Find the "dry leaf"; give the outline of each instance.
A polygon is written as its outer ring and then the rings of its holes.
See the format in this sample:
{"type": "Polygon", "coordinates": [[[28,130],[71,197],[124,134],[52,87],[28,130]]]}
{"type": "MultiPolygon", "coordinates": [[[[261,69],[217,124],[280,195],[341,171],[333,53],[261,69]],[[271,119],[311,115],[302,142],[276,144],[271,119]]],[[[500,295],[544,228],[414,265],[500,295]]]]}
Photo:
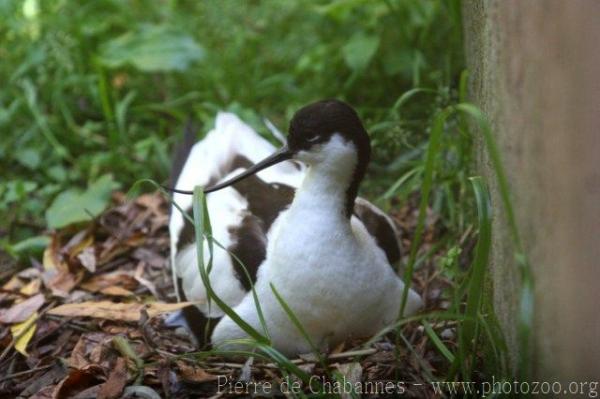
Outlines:
{"type": "Polygon", "coordinates": [[[48,314],[73,317],[89,317],[113,320],[130,321],[138,321],[140,318],[141,310],[145,307],[150,317],[163,313],[174,311],[199,303],[195,302],[169,303],[162,303],[156,302],[148,304],[136,303],[116,303],[108,301],[92,302],[86,302],[62,305],[50,310],[48,314]]]}
{"type": "Polygon", "coordinates": [[[114,273],[111,273],[94,276],[80,285],[81,288],[91,292],[98,292],[110,287],[115,286],[122,287],[127,290],[132,290],[138,287],[138,281],[129,274],[121,272],[114,273]]]}
{"type": "Polygon", "coordinates": [[[27,346],[34,334],[36,329],[36,321],[39,313],[35,312],[26,320],[18,324],[14,324],[11,328],[11,332],[15,340],[15,350],[16,350],[25,356],[28,356],[26,349],[27,346]]]}
{"type": "Polygon", "coordinates": [[[115,355],[114,351],[110,350],[110,343],[112,340],[112,335],[98,332],[92,332],[81,335],[70,355],[69,362],[70,367],[78,369],[82,369],[90,364],[96,364],[101,366],[110,367],[110,365],[114,360],[115,355]]]}
{"type": "Polygon", "coordinates": [[[55,390],[56,386],[54,385],[50,385],[43,388],[32,396],[29,397],[29,399],[52,399],[54,390],[55,390]]]}
{"type": "Polygon", "coordinates": [[[90,387],[79,392],[74,396],[68,398],[70,399],[92,399],[97,397],[99,393],[102,386],[102,384],[98,384],[90,387]]]}
{"type": "Polygon", "coordinates": [[[144,194],[136,198],[135,202],[140,205],[145,207],[149,210],[156,215],[164,215],[165,212],[161,209],[164,203],[163,198],[154,194],[144,194]]]}
{"type": "Polygon", "coordinates": [[[63,379],[66,374],[66,370],[59,362],[55,362],[53,366],[48,370],[40,375],[36,375],[32,380],[27,381],[23,390],[19,393],[18,398],[28,398],[47,399],[52,398],[55,387],[58,382],[63,379]],[[51,392],[48,392],[47,387],[51,388],[51,392]]]}
{"type": "Polygon", "coordinates": [[[40,271],[40,270],[34,267],[30,267],[20,271],[17,275],[19,275],[17,276],[26,280],[31,280],[40,277],[41,272],[40,271]]]}
{"type": "MultiPolygon", "coordinates": [[[[121,241],[112,238],[108,238],[104,244],[104,249],[100,253],[97,258],[97,265],[99,266],[103,265],[107,263],[118,256],[127,252],[131,249],[121,241]]],[[[132,244],[133,247],[137,244],[132,244]]]]}
{"type": "Polygon", "coordinates": [[[148,289],[152,294],[155,298],[160,298],[159,294],[154,283],[150,281],[143,277],[145,270],[145,262],[139,262],[136,268],[135,272],[134,277],[137,281],[148,289]]]}
{"type": "Polygon", "coordinates": [[[83,270],[79,270],[75,275],[67,270],[60,270],[58,273],[49,278],[46,282],[47,287],[52,290],[53,295],[65,298],[69,293],[83,278],[84,274],[83,270]]]}
{"type": "Polygon", "coordinates": [[[45,270],[51,270],[68,271],[68,265],[62,260],[62,256],[60,256],[60,243],[58,237],[54,234],[51,242],[45,250],[43,256],[43,265],[45,270]]]}
{"type": "Polygon", "coordinates": [[[36,277],[20,289],[20,293],[30,296],[38,294],[40,292],[41,284],[41,279],[38,277],[36,277]]]}
{"type": "Polygon", "coordinates": [[[210,374],[201,368],[196,366],[190,365],[183,361],[175,361],[178,367],[184,380],[190,382],[199,383],[218,380],[218,376],[210,374]]]}
{"type": "Polygon", "coordinates": [[[342,342],[332,349],[330,353],[330,354],[334,354],[341,353],[344,351],[346,342],[342,342]]]}
{"type": "Polygon", "coordinates": [[[99,383],[101,378],[104,374],[104,370],[98,365],[89,365],[81,369],[72,369],[68,375],[58,384],[54,393],[53,399],[64,399],[71,398],[80,392],[99,383]]]}
{"type": "Polygon", "coordinates": [[[114,369],[111,371],[107,380],[101,387],[97,397],[99,399],[116,399],[120,397],[126,385],[128,378],[128,374],[126,361],[121,357],[119,357],[116,362],[114,369]]]}
{"type": "Polygon", "coordinates": [[[44,294],[38,294],[14,305],[8,310],[3,310],[0,314],[0,323],[11,324],[16,323],[20,323],[30,318],[32,314],[36,312],[44,303],[44,294]]]}
{"type": "Polygon", "coordinates": [[[159,268],[160,267],[164,267],[166,259],[154,251],[143,247],[139,247],[133,252],[132,256],[137,259],[144,262],[153,267],[159,268]]]}
{"type": "Polygon", "coordinates": [[[86,249],[92,246],[94,242],[94,238],[92,235],[88,235],[88,230],[83,230],[75,235],[62,249],[62,253],[67,253],[70,259],[74,258],[86,249]]]}
{"type": "Polygon", "coordinates": [[[100,290],[100,293],[107,295],[114,296],[127,297],[136,295],[133,292],[121,287],[117,286],[110,286],[100,290]]]}
{"type": "Polygon", "coordinates": [[[90,273],[94,273],[96,269],[97,261],[95,254],[94,247],[87,247],[77,255],[77,258],[81,263],[90,273]]]}
{"type": "Polygon", "coordinates": [[[13,275],[8,282],[3,285],[2,288],[5,291],[16,291],[23,287],[23,282],[17,275],[13,275]]]}

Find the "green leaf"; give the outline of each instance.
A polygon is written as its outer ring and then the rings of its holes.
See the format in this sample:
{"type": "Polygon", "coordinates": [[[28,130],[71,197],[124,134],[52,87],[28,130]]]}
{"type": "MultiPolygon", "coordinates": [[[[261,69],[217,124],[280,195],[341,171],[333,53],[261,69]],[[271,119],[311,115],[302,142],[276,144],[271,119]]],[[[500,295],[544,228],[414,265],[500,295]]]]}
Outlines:
{"type": "Polygon", "coordinates": [[[7,204],[22,200],[27,198],[27,195],[37,189],[38,185],[37,183],[32,181],[15,180],[13,181],[8,181],[5,186],[5,192],[4,190],[2,201],[7,204]]]}
{"type": "Polygon", "coordinates": [[[11,245],[11,249],[18,254],[27,252],[32,251],[40,251],[48,246],[51,240],[48,236],[42,235],[37,235],[39,236],[30,237],[11,245]]]}
{"type": "Polygon", "coordinates": [[[108,203],[112,191],[120,186],[114,181],[111,175],[104,175],[90,185],[86,191],[82,192],[76,189],[71,189],[60,194],[55,198],[52,204],[46,211],[46,220],[49,228],[58,228],[66,226],[70,224],[89,220],[102,212],[108,203]]]}
{"type": "Polygon", "coordinates": [[[412,67],[414,55],[414,50],[407,48],[400,48],[396,51],[390,52],[385,52],[382,59],[384,70],[388,76],[392,76],[402,72],[406,76],[410,77],[412,72],[412,67]]]}
{"type": "Polygon", "coordinates": [[[17,153],[17,157],[16,158],[18,162],[29,169],[34,170],[40,165],[41,159],[39,151],[29,148],[25,148],[17,153]]]}
{"type": "Polygon", "coordinates": [[[204,50],[191,36],[178,32],[170,27],[157,25],[145,25],[136,31],[129,32],[104,44],[101,48],[100,55],[100,61],[109,68],[113,68],[130,65],[144,72],[171,71],[175,70],[182,71],[188,68],[191,63],[204,57],[204,50]]]}
{"type": "Polygon", "coordinates": [[[57,182],[62,182],[66,181],[67,177],[67,170],[62,165],[58,164],[50,167],[46,169],[46,173],[48,177],[57,182]]]}
{"type": "Polygon", "coordinates": [[[361,71],[366,68],[375,54],[378,48],[380,40],[379,37],[372,35],[367,35],[361,32],[362,33],[356,33],[342,49],[344,59],[349,68],[355,71],[361,71]]]}
{"type": "Polygon", "coordinates": [[[338,0],[322,5],[314,6],[314,10],[318,13],[322,14],[327,15],[337,20],[342,21],[347,18],[354,8],[364,6],[364,4],[369,2],[369,0],[338,0]]]}

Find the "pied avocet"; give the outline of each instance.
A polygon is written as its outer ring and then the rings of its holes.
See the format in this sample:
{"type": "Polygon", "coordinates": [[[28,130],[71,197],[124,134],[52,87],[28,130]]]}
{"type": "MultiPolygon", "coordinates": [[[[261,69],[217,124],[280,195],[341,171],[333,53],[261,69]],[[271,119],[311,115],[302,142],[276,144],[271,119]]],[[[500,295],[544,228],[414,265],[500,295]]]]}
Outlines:
{"type": "MultiPolygon", "coordinates": [[[[399,260],[400,254],[397,232],[391,219],[371,203],[357,196],[359,185],[365,174],[371,151],[369,137],[356,113],[349,105],[337,100],[315,102],[299,110],[290,122],[287,144],[278,150],[232,113],[218,113],[213,131],[192,147],[174,187],[178,190],[192,190],[197,184],[205,188],[214,237],[232,253],[215,247],[210,281],[214,291],[248,323],[260,332],[261,326],[250,287],[254,284],[273,346],[288,355],[308,352],[312,349],[291,321],[272,291],[273,285],[301,322],[313,342],[323,349],[350,337],[369,337],[394,321],[398,316],[404,285],[392,265],[399,260]],[[245,264],[252,281],[248,280],[236,257],[245,264]]],[[[180,300],[206,301],[206,291],[198,270],[193,226],[173,207],[170,222],[172,264],[180,300]]],[[[211,340],[214,345],[247,337],[246,333],[213,303],[210,307],[201,304],[184,312],[189,326],[199,340],[204,336],[207,318],[214,318],[211,340]]],[[[421,297],[410,289],[404,315],[413,314],[422,304],[421,297]]],[[[174,202],[191,212],[192,197],[184,193],[174,193],[174,202]]],[[[230,343],[227,348],[237,348],[230,343]]]]}

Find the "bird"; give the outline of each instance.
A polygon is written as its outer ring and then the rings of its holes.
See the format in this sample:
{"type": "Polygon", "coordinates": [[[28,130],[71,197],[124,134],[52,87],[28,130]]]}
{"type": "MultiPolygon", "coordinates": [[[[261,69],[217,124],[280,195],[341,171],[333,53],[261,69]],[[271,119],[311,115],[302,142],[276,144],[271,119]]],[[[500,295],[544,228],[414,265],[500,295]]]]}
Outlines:
{"type": "MultiPolygon", "coordinates": [[[[191,213],[192,199],[188,192],[196,186],[203,186],[212,226],[212,235],[224,248],[214,247],[209,278],[214,292],[249,325],[258,331],[262,330],[252,286],[260,304],[271,345],[285,355],[292,356],[310,352],[315,348],[325,351],[350,338],[369,338],[398,319],[405,285],[394,267],[401,256],[397,230],[391,218],[373,204],[357,195],[371,157],[370,138],[355,110],[348,103],[335,99],[314,102],[299,109],[290,120],[287,138],[279,150],[233,113],[218,112],[213,129],[190,149],[180,171],[176,171],[173,201],[169,224],[172,268],[178,299],[199,303],[183,310],[185,322],[198,342],[229,350],[242,350],[249,335],[214,303],[208,304],[206,290],[199,273],[193,226],[182,213],[191,213]],[[295,325],[275,294],[275,289],[301,324],[303,331],[295,325]]],[[[410,288],[403,316],[415,314],[424,305],[420,295],[410,288]]],[[[204,262],[208,262],[208,251],[204,251],[204,262]]]]}

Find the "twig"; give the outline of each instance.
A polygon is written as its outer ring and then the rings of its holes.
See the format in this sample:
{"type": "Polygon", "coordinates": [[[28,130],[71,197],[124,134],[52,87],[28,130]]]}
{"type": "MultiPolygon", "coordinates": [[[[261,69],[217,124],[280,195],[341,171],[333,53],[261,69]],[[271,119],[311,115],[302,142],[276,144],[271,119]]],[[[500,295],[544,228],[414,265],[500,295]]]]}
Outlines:
{"type": "MultiPolygon", "coordinates": [[[[373,348],[367,348],[369,349],[364,349],[344,352],[330,355],[326,357],[326,360],[338,360],[358,356],[364,356],[373,354],[377,352],[377,350],[373,348]]],[[[215,367],[219,367],[242,368],[244,365],[240,363],[222,362],[208,362],[205,364],[215,367]]],[[[254,363],[254,366],[260,368],[278,369],[281,367],[273,363],[254,363]]],[[[313,361],[299,358],[291,360],[291,363],[297,364],[314,363],[313,361]]]]}
{"type": "Polygon", "coordinates": [[[62,326],[66,325],[73,330],[84,333],[92,332],[97,331],[93,329],[86,326],[90,323],[83,322],[79,322],[73,319],[66,319],[62,316],[50,315],[46,315],[45,317],[50,320],[61,322],[62,326]]]}
{"type": "MultiPolygon", "coordinates": [[[[206,364],[210,366],[212,366],[217,369],[221,369],[224,367],[234,368],[239,369],[243,368],[244,364],[240,363],[220,362],[207,362],[206,364]]],[[[258,364],[255,366],[266,366],[266,364],[258,365],[258,364]]]]}
{"type": "MultiPolygon", "coordinates": [[[[161,355],[171,358],[179,359],[184,357],[186,355],[176,355],[166,351],[159,349],[154,350],[161,355]]],[[[148,364],[150,364],[149,362],[148,364]]]]}
{"type": "Polygon", "coordinates": [[[47,365],[38,367],[32,369],[14,373],[12,374],[7,375],[3,377],[0,377],[0,382],[1,382],[14,378],[19,377],[40,371],[48,369],[54,366],[51,364],[47,365]]]}
{"type": "Polygon", "coordinates": [[[364,356],[373,354],[377,352],[377,349],[373,348],[368,348],[370,349],[363,349],[351,351],[343,352],[335,354],[333,354],[327,357],[327,359],[332,360],[358,356],[364,356]]]}

